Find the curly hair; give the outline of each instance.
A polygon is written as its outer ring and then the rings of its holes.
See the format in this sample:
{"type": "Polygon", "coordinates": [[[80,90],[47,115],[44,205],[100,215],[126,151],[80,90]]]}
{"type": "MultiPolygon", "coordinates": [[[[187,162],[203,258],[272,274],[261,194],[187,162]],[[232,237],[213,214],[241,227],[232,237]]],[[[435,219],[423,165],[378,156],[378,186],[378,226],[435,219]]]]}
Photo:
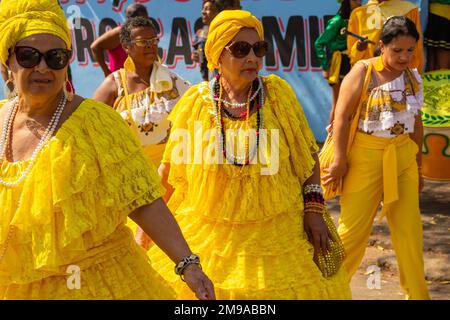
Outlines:
{"type": "Polygon", "coordinates": [[[120,40],[121,44],[128,44],[132,41],[131,36],[132,30],[138,28],[152,28],[157,34],[157,29],[150,19],[149,18],[141,17],[135,17],[127,20],[121,28],[120,33],[120,40]]]}

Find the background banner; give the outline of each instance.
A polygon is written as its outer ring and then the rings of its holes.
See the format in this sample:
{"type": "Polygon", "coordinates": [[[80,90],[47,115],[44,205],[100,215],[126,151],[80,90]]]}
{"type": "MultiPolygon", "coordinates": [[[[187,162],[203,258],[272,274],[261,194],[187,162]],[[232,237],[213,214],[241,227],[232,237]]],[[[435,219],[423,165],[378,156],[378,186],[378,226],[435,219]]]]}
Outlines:
{"type": "MultiPolygon", "coordinates": [[[[314,52],[314,42],[323,30],[327,21],[340,9],[337,0],[242,0],[241,3],[244,10],[249,10],[263,21],[266,38],[270,43],[270,50],[265,58],[262,74],[275,73],[289,82],[295,91],[308,119],[317,140],[323,141],[326,136],[325,128],[328,123],[328,117],[331,104],[331,89],[322,76],[321,69],[314,52]]],[[[200,20],[202,0],[125,0],[115,1],[117,5],[113,5],[114,0],[60,0],[69,22],[72,23],[73,54],[71,64],[74,85],[77,93],[89,98],[104,79],[102,69],[94,62],[90,46],[94,40],[106,31],[125,21],[125,8],[135,1],[146,6],[153,21],[159,29],[160,42],[159,51],[164,63],[175,72],[193,84],[201,81],[199,67],[191,60],[192,46],[195,35],[195,24],[200,20]]],[[[0,99],[3,95],[3,90],[0,91],[0,99]]],[[[415,0],[416,5],[421,0],[415,0]]]]}

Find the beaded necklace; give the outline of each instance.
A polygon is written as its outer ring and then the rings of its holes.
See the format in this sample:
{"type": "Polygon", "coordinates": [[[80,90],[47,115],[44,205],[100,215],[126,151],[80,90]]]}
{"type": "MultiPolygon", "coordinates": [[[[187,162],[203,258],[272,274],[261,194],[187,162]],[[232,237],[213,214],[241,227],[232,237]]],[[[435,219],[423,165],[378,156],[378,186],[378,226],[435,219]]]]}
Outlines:
{"type": "MultiPolygon", "coordinates": [[[[245,137],[245,152],[243,157],[237,156],[227,151],[226,140],[225,127],[222,116],[222,110],[226,115],[226,110],[223,106],[222,100],[223,92],[223,88],[220,82],[220,76],[216,76],[210,83],[210,91],[214,106],[214,114],[217,128],[220,132],[220,143],[222,147],[222,152],[226,160],[231,164],[242,167],[249,164],[251,160],[256,156],[260,141],[260,130],[264,128],[264,91],[261,78],[259,76],[257,79],[259,86],[257,90],[259,98],[259,104],[256,104],[257,111],[256,142],[255,147],[250,154],[249,145],[249,137],[245,137]]],[[[246,112],[241,115],[240,119],[246,119],[246,130],[248,131],[250,127],[249,123],[250,113],[251,96],[253,85],[252,85],[249,91],[246,107],[246,112]]]]}

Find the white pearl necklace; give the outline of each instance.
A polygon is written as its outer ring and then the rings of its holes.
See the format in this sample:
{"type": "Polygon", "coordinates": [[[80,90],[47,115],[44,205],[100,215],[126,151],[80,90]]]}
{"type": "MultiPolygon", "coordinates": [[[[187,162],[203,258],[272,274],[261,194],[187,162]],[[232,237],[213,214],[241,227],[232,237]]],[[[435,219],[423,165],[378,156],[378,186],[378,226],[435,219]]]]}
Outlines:
{"type": "MultiPolygon", "coordinates": [[[[67,98],[63,95],[47,127],[38,144],[34,150],[27,166],[20,176],[14,181],[5,181],[0,176],[0,184],[9,187],[17,186],[29,173],[39,153],[48,141],[53,135],[59,123],[60,118],[63,112],[67,102],[67,98]]],[[[5,160],[6,148],[10,138],[13,129],[14,119],[18,110],[19,102],[17,97],[14,102],[10,107],[8,112],[5,118],[2,132],[0,140],[0,159],[1,161],[5,160]]]]}
{"type": "MultiPolygon", "coordinates": [[[[246,107],[247,102],[239,103],[233,103],[222,98],[222,103],[232,109],[234,109],[246,107]]],[[[262,82],[260,77],[258,77],[258,88],[250,98],[250,102],[251,102],[256,98],[258,94],[262,89],[262,82]]],[[[211,88],[214,88],[216,84],[217,80],[215,77],[214,77],[211,82],[211,88]]],[[[216,102],[220,99],[213,97],[214,101],[216,101],[216,102]]]]}

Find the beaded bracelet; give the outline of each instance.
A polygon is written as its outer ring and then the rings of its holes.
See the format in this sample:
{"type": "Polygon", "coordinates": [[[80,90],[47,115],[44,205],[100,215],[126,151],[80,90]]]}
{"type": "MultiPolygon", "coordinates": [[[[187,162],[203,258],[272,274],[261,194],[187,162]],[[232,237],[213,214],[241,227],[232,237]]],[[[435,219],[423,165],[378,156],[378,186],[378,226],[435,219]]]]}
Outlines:
{"type": "Polygon", "coordinates": [[[311,192],[304,195],[304,202],[305,204],[310,202],[314,202],[322,204],[326,203],[325,202],[325,201],[322,194],[321,193],[311,192]]]}
{"type": "Polygon", "coordinates": [[[175,266],[175,273],[180,276],[182,281],[185,281],[183,273],[186,267],[192,264],[197,264],[201,269],[200,259],[197,255],[193,254],[191,254],[191,255],[184,258],[175,266]]]}
{"type": "Polygon", "coordinates": [[[304,187],[303,192],[304,194],[313,193],[318,193],[323,194],[323,191],[321,185],[317,184],[309,184],[305,186],[304,187]]]}
{"type": "Polygon", "coordinates": [[[305,203],[304,212],[307,213],[311,213],[318,214],[322,215],[326,210],[326,208],[325,204],[323,204],[315,202],[307,202],[309,203],[305,203]]]}

